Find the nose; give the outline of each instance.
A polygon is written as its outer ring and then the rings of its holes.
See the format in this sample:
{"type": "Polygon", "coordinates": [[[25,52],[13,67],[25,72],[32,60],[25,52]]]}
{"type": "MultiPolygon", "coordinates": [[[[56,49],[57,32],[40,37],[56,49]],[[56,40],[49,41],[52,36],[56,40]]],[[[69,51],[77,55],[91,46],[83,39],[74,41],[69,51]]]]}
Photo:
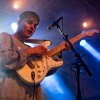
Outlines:
{"type": "Polygon", "coordinates": [[[36,29],[33,24],[32,26],[31,24],[30,28],[31,30],[35,30],[36,29]]]}
{"type": "Polygon", "coordinates": [[[37,25],[36,24],[32,24],[31,27],[31,29],[36,29],[37,25]]]}
{"type": "Polygon", "coordinates": [[[32,30],[34,30],[34,26],[31,25],[30,28],[32,30]]]}

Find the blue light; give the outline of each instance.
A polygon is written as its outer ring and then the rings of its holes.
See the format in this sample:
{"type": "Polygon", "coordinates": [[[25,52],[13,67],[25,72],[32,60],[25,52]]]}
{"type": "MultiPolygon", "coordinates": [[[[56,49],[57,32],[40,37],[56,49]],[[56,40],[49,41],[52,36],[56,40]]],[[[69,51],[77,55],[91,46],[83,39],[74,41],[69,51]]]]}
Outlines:
{"type": "Polygon", "coordinates": [[[87,42],[86,40],[81,40],[80,42],[80,46],[83,46],[88,52],[89,50],[89,54],[90,52],[96,59],[100,61],[100,53],[96,50],[88,43],[87,42]]]}
{"type": "Polygon", "coordinates": [[[58,80],[57,76],[53,75],[49,76],[48,77],[44,79],[45,85],[46,86],[50,88],[48,88],[50,92],[52,92],[57,91],[55,93],[59,92],[61,94],[65,93],[64,92],[63,88],[60,87],[60,85],[58,85],[62,83],[61,82],[59,83],[58,80]],[[51,89],[51,87],[52,87],[52,88],[51,89]]]}
{"type": "Polygon", "coordinates": [[[11,25],[11,27],[13,31],[13,32],[17,32],[16,31],[18,27],[17,23],[13,22],[11,25]]]}
{"type": "Polygon", "coordinates": [[[80,43],[81,46],[84,46],[86,44],[86,40],[81,40],[80,43]]]}
{"type": "Polygon", "coordinates": [[[66,96],[69,100],[75,100],[75,97],[71,91],[63,81],[60,77],[59,75],[55,74],[52,75],[47,77],[46,76],[42,83],[41,86],[42,84],[42,89],[44,90],[45,94],[46,95],[50,98],[45,100],[65,100],[66,96]]]}

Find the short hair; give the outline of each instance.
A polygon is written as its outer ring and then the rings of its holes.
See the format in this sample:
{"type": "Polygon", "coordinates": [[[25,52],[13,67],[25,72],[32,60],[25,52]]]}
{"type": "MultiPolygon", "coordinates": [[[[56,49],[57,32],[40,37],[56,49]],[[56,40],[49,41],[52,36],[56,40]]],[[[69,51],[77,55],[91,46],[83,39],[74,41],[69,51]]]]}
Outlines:
{"type": "Polygon", "coordinates": [[[21,22],[22,21],[26,18],[30,18],[31,17],[36,18],[36,19],[39,23],[40,19],[39,16],[36,12],[32,11],[27,11],[23,12],[19,15],[18,20],[21,22]]]}

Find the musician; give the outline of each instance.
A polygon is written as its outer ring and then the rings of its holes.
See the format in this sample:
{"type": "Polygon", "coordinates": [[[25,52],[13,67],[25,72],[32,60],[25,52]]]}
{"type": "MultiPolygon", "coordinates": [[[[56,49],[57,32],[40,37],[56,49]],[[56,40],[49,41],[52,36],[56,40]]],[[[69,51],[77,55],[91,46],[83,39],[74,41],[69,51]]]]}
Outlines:
{"type": "Polygon", "coordinates": [[[16,72],[16,70],[20,69],[22,67],[29,61],[28,56],[29,58],[32,54],[34,57],[34,53],[36,56],[36,54],[40,56],[40,57],[47,52],[47,50],[44,46],[40,45],[35,47],[30,47],[24,44],[25,41],[33,35],[36,30],[37,27],[40,21],[39,15],[36,13],[32,11],[25,11],[19,15],[18,22],[17,21],[18,26],[17,31],[13,34],[15,35],[11,35],[8,33],[4,32],[0,34],[0,100],[42,100],[42,94],[40,85],[32,86],[25,83],[20,80],[16,72]]]}

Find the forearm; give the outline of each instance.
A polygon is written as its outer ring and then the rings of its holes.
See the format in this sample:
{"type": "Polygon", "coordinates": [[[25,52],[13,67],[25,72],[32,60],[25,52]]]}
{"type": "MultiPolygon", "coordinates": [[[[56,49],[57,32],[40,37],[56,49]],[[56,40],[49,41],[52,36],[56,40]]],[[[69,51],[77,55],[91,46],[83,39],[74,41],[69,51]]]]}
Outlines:
{"type": "Polygon", "coordinates": [[[0,67],[2,67],[10,69],[16,69],[22,66],[26,63],[27,59],[27,56],[24,52],[15,50],[16,51],[11,51],[7,50],[9,51],[2,51],[4,52],[0,51],[0,65],[1,63],[0,67]]]}

